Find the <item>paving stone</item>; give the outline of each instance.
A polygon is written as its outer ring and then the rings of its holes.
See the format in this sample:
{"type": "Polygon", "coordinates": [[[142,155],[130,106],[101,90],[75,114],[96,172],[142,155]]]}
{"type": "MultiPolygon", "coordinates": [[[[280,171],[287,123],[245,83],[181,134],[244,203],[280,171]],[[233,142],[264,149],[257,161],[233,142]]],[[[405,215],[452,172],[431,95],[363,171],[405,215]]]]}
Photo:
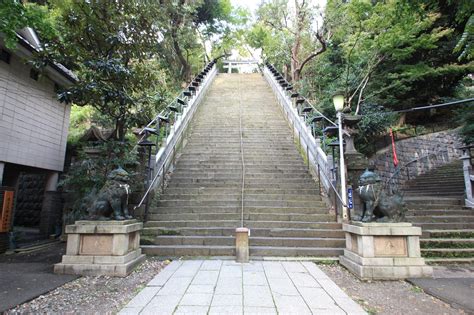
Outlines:
{"type": "Polygon", "coordinates": [[[282,262],[282,264],[285,269],[288,273],[306,273],[307,271],[305,267],[299,262],[282,262]]]}
{"type": "Polygon", "coordinates": [[[214,293],[214,289],[215,289],[214,285],[207,285],[195,284],[191,284],[188,288],[186,292],[187,293],[214,293]]]}
{"type": "Polygon", "coordinates": [[[317,280],[312,277],[309,273],[290,273],[289,276],[297,288],[304,287],[320,287],[320,285],[317,280]]]}
{"type": "Polygon", "coordinates": [[[164,314],[171,314],[175,309],[182,297],[182,294],[177,295],[155,296],[143,310],[140,314],[155,314],[159,313],[164,314]]]}
{"type": "Polygon", "coordinates": [[[227,314],[231,314],[233,315],[238,314],[242,314],[243,310],[242,306],[211,306],[211,307],[208,314],[210,315],[227,314]]]}
{"type": "Polygon", "coordinates": [[[120,314],[187,314],[243,314],[275,314],[312,314],[365,314],[362,308],[355,302],[331,280],[315,265],[311,263],[289,262],[260,262],[242,265],[226,261],[210,261],[206,262],[198,261],[184,261],[177,264],[171,264],[156,277],[122,310],[120,314]]]}
{"type": "Polygon", "coordinates": [[[289,278],[269,278],[268,280],[272,293],[274,294],[276,293],[282,295],[300,295],[298,291],[292,282],[289,278]]]}
{"type": "Polygon", "coordinates": [[[254,285],[259,286],[268,285],[266,277],[264,272],[245,272],[244,270],[243,277],[243,281],[244,285],[254,285]]]}
{"type": "Polygon", "coordinates": [[[216,295],[227,294],[242,294],[242,278],[219,278],[218,282],[215,289],[215,293],[216,295]]]}
{"type": "Polygon", "coordinates": [[[273,296],[279,314],[291,313],[292,314],[312,314],[311,311],[306,304],[301,296],[291,296],[275,294],[273,296]]]}
{"type": "Polygon", "coordinates": [[[315,279],[329,279],[329,278],[317,265],[312,262],[302,262],[302,264],[315,279]]]}
{"type": "Polygon", "coordinates": [[[306,287],[298,289],[301,295],[311,309],[312,308],[329,309],[340,310],[340,309],[335,302],[334,299],[329,296],[323,288],[313,288],[306,287]]]}
{"type": "Polygon", "coordinates": [[[143,307],[147,305],[158,292],[161,289],[158,287],[146,287],[140,291],[126,306],[127,307],[143,307]]]}
{"type": "Polygon", "coordinates": [[[256,261],[258,262],[250,262],[247,264],[243,264],[243,271],[262,272],[264,271],[263,267],[262,262],[256,261]]]}
{"type": "Polygon", "coordinates": [[[252,307],[246,306],[244,308],[244,314],[248,315],[261,314],[278,314],[276,308],[272,307],[258,307],[250,306],[252,307]]]}
{"type": "Polygon", "coordinates": [[[273,278],[284,278],[289,279],[288,275],[283,266],[280,262],[263,262],[263,265],[266,276],[268,279],[273,278]]]}
{"type": "Polygon", "coordinates": [[[242,277],[242,267],[240,266],[222,266],[220,273],[220,278],[237,278],[242,277]]]}
{"type": "Polygon", "coordinates": [[[215,285],[217,281],[219,275],[219,271],[199,271],[195,276],[193,280],[192,279],[192,284],[200,285],[215,285]]]}
{"type": "Polygon", "coordinates": [[[199,314],[206,315],[208,312],[209,307],[207,306],[197,306],[179,305],[174,314],[199,314]]]}
{"type": "Polygon", "coordinates": [[[211,307],[214,306],[242,306],[243,302],[242,303],[243,298],[241,294],[225,294],[221,295],[215,295],[212,300],[211,307]]]}
{"type": "Polygon", "coordinates": [[[179,260],[175,260],[173,261],[169,264],[168,264],[164,270],[172,270],[174,271],[178,269],[183,263],[183,261],[179,260]]]}
{"type": "Polygon", "coordinates": [[[209,306],[211,303],[212,298],[213,294],[195,293],[186,293],[180,302],[180,305],[202,306],[209,306]]]}
{"type": "Polygon", "coordinates": [[[170,270],[166,268],[163,270],[148,283],[148,286],[163,286],[175,272],[175,270],[170,270]]]}
{"type": "Polygon", "coordinates": [[[244,307],[248,306],[267,307],[274,307],[273,299],[270,291],[269,287],[263,286],[243,286],[244,302],[244,307]]]}
{"type": "Polygon", "coordinates": [[[348,297],[346,293],[330,279],[320,279],[318,281],[321,286],[332,298],[341,297],[343,298],[348,297]]]}
{"type": "Polygon", "coordinates": [[[183,295],[188,287],[192,279],[191,277],[183,278],[185,277],[179,278],[172,277],[161,289],[158,293],[158,295],[179,295],[179,294],[183,295]]]}
{"type": "Polygon", "coordinates": [[[338,306],[343,309],[346,313],[353,315],[363,314],[367,314],[361,307],[360,305],[353,301],[350,297],[346,296],[347,297],[335,297],[335,300],[338,306]]]}
{"type": "Polygon", "coordinates": [[[142,307],[125,307],[117,314],[120,315],[138,315],[142,309],[142,307]]]}
{"type": "Polygon", "coordinates": [[[200,268],[200,270],[216,271],[220,270],[220,269],[222,265],[222,261],[218,260],[207,260],[209,261],[204,261],[200,268]]]}

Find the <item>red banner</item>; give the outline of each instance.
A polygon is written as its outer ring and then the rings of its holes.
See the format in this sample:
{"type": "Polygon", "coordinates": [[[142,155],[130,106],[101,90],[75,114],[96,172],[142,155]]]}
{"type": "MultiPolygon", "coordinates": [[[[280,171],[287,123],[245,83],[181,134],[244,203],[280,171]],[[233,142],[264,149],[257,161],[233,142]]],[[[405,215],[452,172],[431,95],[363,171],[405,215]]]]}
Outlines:
{"type": "Polygon", "coordinates": [[[390,128],[390,135],[392,143],[393,160],[393,163],[396,168],[399,162],[397,156],[396,150],[394,137],[393,134],[392,128],[390,128]]]}

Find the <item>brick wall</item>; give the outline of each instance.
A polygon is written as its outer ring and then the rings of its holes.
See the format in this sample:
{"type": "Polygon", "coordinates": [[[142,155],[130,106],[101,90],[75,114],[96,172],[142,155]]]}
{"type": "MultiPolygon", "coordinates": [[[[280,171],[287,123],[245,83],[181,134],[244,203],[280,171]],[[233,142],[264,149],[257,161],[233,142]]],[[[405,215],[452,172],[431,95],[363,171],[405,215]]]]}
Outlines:
{"type": "Polygon", "coordinates": [[[30,77],[30,66],[26,65],[12,54],[10,64],[0,61],[0,161],[7,162],[50,170],[59,171],[63,170],[69,120],[70,106],[62,104],[57,101],[53,82],[43,75],[36,81],[30,77]]]}
{"type": "MultiPolygon", "coordinates": [[[[455,148],[463,145],[462,141],[458,134],[458,129],[439,132],[402,140],[396,142],[396,149],[400,167],[402,167],[400,173],[400,184],[404,184],[409,179],[417,176],[437,167],[454,161],[458,161],[462,153],[455,148]],[[428,157],[409,164],[409,162],[425,156],[428,157]],[[409,165],[404,167],[407,163],[409,165]]],[[[375,165],[377,172],[385,182],[394,172],[392,148],[389,146],[379,152],[369,160],[375,165]]]]}

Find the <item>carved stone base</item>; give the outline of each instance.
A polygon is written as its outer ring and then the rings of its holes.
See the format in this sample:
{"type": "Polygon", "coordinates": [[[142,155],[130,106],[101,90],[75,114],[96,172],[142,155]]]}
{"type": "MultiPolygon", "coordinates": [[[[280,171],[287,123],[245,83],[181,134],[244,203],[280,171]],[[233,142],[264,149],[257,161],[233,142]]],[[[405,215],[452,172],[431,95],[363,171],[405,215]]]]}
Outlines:
{"type": "Polygon", "coordinates": [[[126,220],[124,221],[78,221],[73,225],[66,226],[67,240],[67,246],[66,255],[63,255],[62,262],[54,265],[54,272],[60,274],[93,275],[103,275],[124,277],[128,275],[133,269],[137,265],[143,261],[145,257],[141,252],[139,247],[140,241],[140,231],[144,225],[136,220],[126,220]]]}
{"type": "Polygon", "coordinates": [[[340,256],[340,263],[361,279],[366,280],[378,279],[387,280],[392,280],[403,279],[413,277],[428,277],[432,276],[432,267],[426,265],[424,260],[421,256],[419,238],[421,234],[421,228],[417,227],[413,227],[411,223],[362,223],[357,222],[349,224],[344,224],[343,229],[346,233],[346,248],[343,256],[340,256]]]}

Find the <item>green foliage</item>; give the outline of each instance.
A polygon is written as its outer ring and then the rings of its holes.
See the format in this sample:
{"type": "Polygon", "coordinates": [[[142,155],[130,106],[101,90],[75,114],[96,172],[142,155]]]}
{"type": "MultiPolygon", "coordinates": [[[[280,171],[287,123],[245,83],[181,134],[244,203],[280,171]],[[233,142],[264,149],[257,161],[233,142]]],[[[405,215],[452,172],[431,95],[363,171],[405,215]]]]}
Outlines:
{"type": "Polygon", "coordinates": [[[369,155],[375,153],[376,149],[374,140],[384,134],[391,125],[393,125],[396,119],[396,115],[387,113],[387,112],[383,107],[374,105],[367,105],[361,110],[362,118],[358,125],[359,133],[356,137],[356,139],[360,152],[369,155]]]}
{"type": "Polygon", "coordinates": [[[55,15],[50,13],[46,6],[43,6],[32,3],[26,3],[24,6],[20,0],[0,0],[0,33],[3,33],[6,46],[9,49],[15,49],[18,39],[15,32],[26,27],[31,27],[39,34],[41,38],[50,39],[57,37],[58,35],[55,25],[55,15]]]}
{"type": "MultiPolygon", "coordinates": [[[[78,158],[78,164],[71,165],[69,172],[66,174],[64,179],[60,182],[60,186],[66,191],[74,192],[82,197],[94,190],[98,190],[102,187],[106,180],[108,173],[119,166],[123,168],[133,175],[133,171],[138,164],[137,157],[138,155],[136,150],[132,150],[132,145],[124,142],[110,141],[97,146],[84,149],[78,158]],[[96,158],[90,158],[85,152],[92,150],[98,153],[96,158]]],[[[139,183],[132,181],[131,185],[139,185],[139,183]]]]}

